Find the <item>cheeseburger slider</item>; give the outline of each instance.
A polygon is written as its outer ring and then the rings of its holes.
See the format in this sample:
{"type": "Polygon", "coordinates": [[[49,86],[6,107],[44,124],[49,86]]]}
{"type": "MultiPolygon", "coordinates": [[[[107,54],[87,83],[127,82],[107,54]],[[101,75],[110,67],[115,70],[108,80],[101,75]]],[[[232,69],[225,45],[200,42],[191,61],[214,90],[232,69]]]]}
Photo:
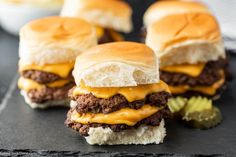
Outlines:
{"type": "Polygon", "coordinates": [[[119,33],[117,32],[122,32],[129,33],[132,29],[132,24],[131,20],[132,10],[130,6],[125,2],[120,0],[65,0],[63,10],[62,8],[61,16],[74,17],[82,18],[88,21],[93,24],[96,28],[97,32],[97,36],[100,44],[103,43],[118,41],[122,41],[124,40],[123,36],[119,33]]]}
{"type": "Polygon", "coordinates": [[[211,97],[215,97],[218,93],[225,83],[225,72],[227,61],[223,42],[219,26],[216,20],[212,15],[203,13],[187,13],[185,14],[179,14],[167,16],[159,20],[148,27],[147,33],[146,44],[152,48],[153,48],[160,61],[160,79],[167,83],[173,95],[178,95],[182,94],[192,96],[192,94],[199,94],[211,97]]]}
{"type": "Polygon", "coordinates": [[[162,142],[166,134],[164,126],[164,118],[170,117],[170,112],[167,107],[167,103],[170,93],[167,84],[159,80],[158,66],[155,55],[151,49],[143,44],[131,42],[116,42],[97,46],[87,51],[83,54],[77,57],[73,74],[76,84],[74,88],[70,90],[69,95],[71,99],[71,108],[67,116],[66,125],[79,132],[86,139],[89,144],[107,145],[126,144],[146,144],[153,143],[158,144],[162,142]]]}
{"type": "Polygon", "coordinates": [[[71,72],[74,66],[75,59],[80,53],[97,44],[97,41],[95,29],[88,23],[83,20],[71,18],[51,17],[47,17],[30,22],[23,27],[20,32],[20,43],[19,54],[20,58],[19,63],[19,69],[20,77],[18,83],[19,88],[21,89],[21,93],[24,97],[26,102],[33,108],[45,108],[49,106],[55,106],[66,105],[69,103],[67,94],[69,89],[75,85],[71,72]]]}

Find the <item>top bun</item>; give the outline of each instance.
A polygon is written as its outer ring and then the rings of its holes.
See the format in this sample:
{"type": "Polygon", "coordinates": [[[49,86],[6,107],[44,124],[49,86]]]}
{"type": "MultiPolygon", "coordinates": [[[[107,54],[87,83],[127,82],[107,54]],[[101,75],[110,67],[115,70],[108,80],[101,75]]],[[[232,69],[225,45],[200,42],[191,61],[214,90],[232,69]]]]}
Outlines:
{"type": "Polygon", "coordinates": [[[118,0],[65,0],[63,9],[62,10],[61,15],[63,16],[76,17],[82,18],[96,25],[101,26],[105,28],[111,28],[118,31],[126,32],[130,32],[132,29],[132,24],[131,20],[132,10],[130,6],[126,3],[122,1],[118,0]]]}
{"type": "Polygon", "coordinates": [[[36,64],[40,65],[62,63],[71,62],[75,61],[75,59],[80,53],[97,44],[96,32],[93,26],[92,26],[86,21],[74,18],[49,17],[35,20],[27,24],[21,29],[20,34],[20,42],[19,53],[21,62],[25,64],[36,64]]]}
{"type": "Polygon", "coordinates": [[[112,43],[104,44],[93,47],[81,55],[77,57],[73,74],[76,84],[79,86],[82,81],[86,86],[95,87],[119,87],[136,86],[140,84],[150,84],[159,82],[159,75],[157,61],[154,52],[150,48],[143,44],[132,42],[116,42],[112,43]]]}
{"type": "Polygon", "coordinates": [[[202,62],[206,62],[212,60],[216,60],[222,57],[223,59],[225,56],[225,52],[223,43],[220,31],[219,26],[216,20],[213,16],[209,14],[199,13],[188,13],[190,14],[185,14],[171,15],[161,19],[148,27],[146,40],[146,44],[152,48],[160,59],[160,65],[161,67],[169,65],[181,64],[185,63],[194,64],[202,62]]]}
{"type": "Polygon", "coordinates": [[[175,14],[192,13],[210,13],[209,9],[204,5],[203,4],[198,2],[182,1],[159,1],[161,2],[157,2],[151,5],[145,13],[144,16],[144,25],[146,26],[150,25],[155,22],[166,16],[175,14]]]}

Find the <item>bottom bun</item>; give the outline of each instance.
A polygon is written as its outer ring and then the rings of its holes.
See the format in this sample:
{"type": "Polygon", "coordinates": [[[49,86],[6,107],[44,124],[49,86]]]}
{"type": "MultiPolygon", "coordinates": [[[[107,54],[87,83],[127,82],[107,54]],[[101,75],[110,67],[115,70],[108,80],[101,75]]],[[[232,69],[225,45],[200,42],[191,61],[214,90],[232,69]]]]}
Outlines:
{"type": "Polygon", "coordinates": [[[134,129],[122,131],[123,132],[114,132],[109,128],[104,128],[100,127],[94,128],[90,128],[88,132],[89,136],[85,137],[87,142],[92,145],[115,145],[126,144],[124,145],[131,144],[144,144],[142,145],[150,144],[158,144],[163,142],[164,138],[166,135],[166,131],[164,125],[164,120],[162,120],[159,126],[152,126],[142,125],[139,127],[134,129]]]}
{"type": "Polygon", "coordinates": [[[20,92],[23,97],[24,97],[25,101],[30,107],[36,109],[34,108],[44,109],[46,108],[60,106],[69,107],[69,101],[70,103],[69,99],[59,100],[54,100],[48,101],[44,103],[38,103],[32,102],[25,91],[21,90],[21,92],[20,92]]]}

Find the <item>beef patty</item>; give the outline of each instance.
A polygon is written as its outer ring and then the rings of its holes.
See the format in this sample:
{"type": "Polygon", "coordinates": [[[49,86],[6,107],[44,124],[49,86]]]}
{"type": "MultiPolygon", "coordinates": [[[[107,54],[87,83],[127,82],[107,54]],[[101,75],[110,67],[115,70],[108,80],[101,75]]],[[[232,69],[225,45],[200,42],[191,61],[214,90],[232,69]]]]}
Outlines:
{"type": "Polygon", "coordinates": [[[119,94],[117,94],[107,99],[99,98],[96,97],[92,94],[87,94],[75,96],[72,95],[73,89],[71,89],[69,93],[69,97],[77,103],[76,107],[75,107],[78,113],[85,113],[89,112],[94,113],[108,113],[116,111],[121,109],[122,108],[127,107],[135,109],[140,109],[143,105],[148,104],[158,106],[165,106],[167,103],[168,99],[171,95],[167,92],[163,91],[163,92],[149,94],[142,100],[138,100],[133,102],[129,102],[125,97],[119,94]]]}
{"type": "Polygon", "coordinates": [[[115,132],[120,132],[124,130],[135,128],[136,128],[143,124],[148,125],[155,126],[159,126],[160,123],[162,119],[170,118],[171,117],[171,113],[167,107],[150,116],[138,122],[133,126],[129,126],[125,124],[101,124],[95,123],[87,124],[83,124],[75,122],[73,122],[70,120],[71,114],[72,113],[74,109],[72,109],[68,112],[67,119],[65,122],[65,125],[79,132],[81,136],[88,136],[88,132],[90,127],[96,128],[97,127],[109,128],[115,132]]]}
{"type": "Polygon", "coordinates": [[[217,92],[213,95],[209,95],[199,92],[190,90],[185,92],[186,93],[178,94],[171,94],[174,96],[182,96],[188,98],[190,98],[194,96],[198,96],[200,95],[204,97],[206,97],[210,99],[215,100],[219,99],[221,95],[227,87],[227,83],[225,83],[225,84],[220,87],[220,88],[215,91],[217,92]]]}
{"type": "Polygon", "coordinates": [[[45,87],[39,90],[35,89],[29,91],[27,94],[31,101],[37,103],[43,103],[47,101],[54,100],[62,100],[68,98],[68,93],[69,89],[71,89],[75,84],[72,82],[71,82],[61,87],[54,88],[46,87],[45,87]]]}
{"type": "Polygon", "coordinates": [[[160,79],[167,83],[169,85],[176,86],[181,85],[200,86],[210,86],[222,78],[221,74],[218,72],[221,70],[225,70],[228,64],[228,60],[226,59],[220,59],[216,61],[210,61],[207,63],[206,64],[203,70],[200,75],[196,77],[192,77],[188,75],[180,73],[174,73],[162,71],[160,73],[160,79]]]}
{"type": "MultiPolygon", "coordinates": [[[[25,78],[27,78],[35,81],[42,84],[46,84],[49,83],[62,79],[61,77],[55,74],[47,72],[36,70],[27,70],[23,71],[21,75],[25,78]]],[[[72,74],[70,74],[67,79],[72,80],[73,80],[72,74]]]]}

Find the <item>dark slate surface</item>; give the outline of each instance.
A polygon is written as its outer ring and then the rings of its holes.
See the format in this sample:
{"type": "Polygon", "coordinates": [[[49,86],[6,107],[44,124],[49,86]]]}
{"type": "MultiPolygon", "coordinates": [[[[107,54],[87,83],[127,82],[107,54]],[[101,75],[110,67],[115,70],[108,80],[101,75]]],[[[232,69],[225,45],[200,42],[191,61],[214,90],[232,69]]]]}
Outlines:
{"type": "Polygon", "coordinates": [[[17,67],[18,53],[18,38],[10,35],[0,30],[0,103],[6,91],[7,91],[8,87],[14,76],[16,72],[17,67]]]}
{"type": "MultiPolygon", "coordinates": [[[[220,156],[234,156],[236,153],[236,105],[235,101],[236,97],[236,93],[234,89],[236,86],[236,82],[234,79],[230,84],[230,86],[223,96],[221,100],[215,102],[221,109],[224,116],[224,120],[222,124],[214,129],[202,131],[191,129],[178,122],[170,121],[167,124],[167,132],[168,136],[165,140],[164,144],[159,145],[135,146],[91,146],[86,143],[84,139],[80,137],[74,132],[63,125],[66,115],[68,109],[62,108],[51,109],[43,111],[41,110],[33,110],[25,104],[16,87],[16,79],[11,85],[9,90],[6,90],[16,73],[18,41],[17,37],[14,37],[0,31],[0,102],[5,94],[4,100],[0,105],[0,156],[83,156],[100,156],[104,157],[109,156],[153,156],[158,154],[160,156],[174,156],[178,157],[187,156],[209,155],[220,156]]],[[[135,29],[134,33],[128,36],[128,40],[135,40],[138,35],[137,31],[141,24],[136,21],[142,17],[145,6],[149,5],[152,0],[145,2],[136,0],[135,9],[139,8],[140,12],[134,15],[135,29]]],[[[236,75],[236,54],[231,59],[231,68],[236,75]]]]}
{"type": "MultiPolygon", "coordinates": [[[[215,103],[223,110],[224,120],[222,124],[216,128],[205,131],[191,129],[173,121],[169,121],[167,125],[167,137],[164,144],[159,145],[137,146],[91,146],[86,143],[84,139],[78,136],[78,134],[67,128],[63,125],[66,115],[67,109],[63,108],[59,108],[46,110],[33,110],[27,106],[16,88],[16,79],[11,85],[9,90],[4,92],[6,95],[3,102],[0,106],[0,156],[16,155],[41,156],[47,155],[50,156],[64,156],[79,155],[92,156],[96,154],[98,156],[121,156],[125,155],[136,156],[150,156],[157,154],[164,156],[178,156],[194,154],[215,155],[215,156],[236,154],[236,113],[236,102],[235,104],[236,93],[233,89],[236,85],[236,81],[231,82],[229,87],[222,97],[223,98],[215,103]]],[[[4,43],[0,50],[2,50],[0,59],[3,66],[0,71],[1,79],[1,85],[7,86],[12,79],[16,71],[17,49],[17,39],[2,32],[4,38],[0,38],[0,44],[4,43]]],[[[236,55],[231,56],[231,66],[234,74],[236,74],[236,61],[236,55]]]]}
{"type": "MultiPolygon", "coordinates": [[[[35,155],[53,154],[74,153],[80,155],[92,155],[96,152],[102,156],[107,153],[116,156],[116,152],[125,153],[132,155],[136,154],[141,156],[157,154],[168,155],[170,156],[178,154],[183,154],[187,155],[192,154],[222,154],[229,155],[236,154],[236,113],[235,115],[236,107],[235,99],[236,97],[236,93],[233,89],[236,85],[236,81],[230,82],[230,86],[224,94],[221,100],[217,101],[216,103],[221,109],[224,116],[224,120],[222,124],[214,129],[202,131],[189,128],[179,123],[170,120],[167,125],[167,132],[168,136],[165,140],[164,144],[158,145],[150,145],[144,146],[140,145],[136,146],[135,145],[129,146],[91,146],[87,144],[83,138],[73,131],[65,127],[63,124],[66,115],[67,109],[63,108],[50,109],[46,110],[33,110],[25,104],[23,99],[20,95],[18,90],[13,88],[11,95],[6,104],[1,104],[0,108],[5,105],[6,105],[0,113],[0,147],[5,154],[10,153],[16,153],[27,154],[28,150],[35,155]],[[14,152],[8,151],[6,150],[11,150],[14,152]]],[[[236,56],[233,56],[231,60],[231,66],[236,68],[236,56]]],[[[234,74],[236,74],[236,69],[234,68],[234,74]]]]}

